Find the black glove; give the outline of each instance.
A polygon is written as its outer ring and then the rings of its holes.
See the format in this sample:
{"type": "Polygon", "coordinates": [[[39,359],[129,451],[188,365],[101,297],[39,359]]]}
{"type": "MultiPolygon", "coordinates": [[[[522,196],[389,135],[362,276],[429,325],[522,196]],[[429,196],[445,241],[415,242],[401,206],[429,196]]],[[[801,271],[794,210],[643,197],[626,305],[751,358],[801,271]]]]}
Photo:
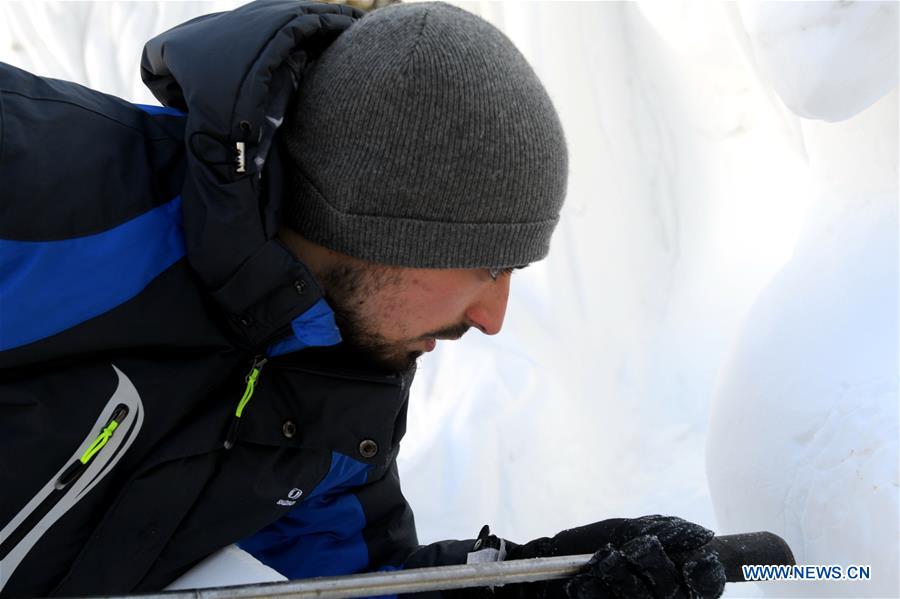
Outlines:
{"type": "Polygon", "coordinates": [[[460,599],[478,599],[492,595],[497,599],[626,599],[703,599],[720,597],[724,589],[725,571],[715,552],[704,546],[715,536],[711,530],[676,517],[653,515],[632,519],[612,519],[564,531],[551,538],[542,538],[520,545],[498,539],[484,529],[474,549],[504,546],[507,560],[585,554],[594,554],[575,576],[568,579],[531,583],[514,584],[459,593],[460,599]]]}

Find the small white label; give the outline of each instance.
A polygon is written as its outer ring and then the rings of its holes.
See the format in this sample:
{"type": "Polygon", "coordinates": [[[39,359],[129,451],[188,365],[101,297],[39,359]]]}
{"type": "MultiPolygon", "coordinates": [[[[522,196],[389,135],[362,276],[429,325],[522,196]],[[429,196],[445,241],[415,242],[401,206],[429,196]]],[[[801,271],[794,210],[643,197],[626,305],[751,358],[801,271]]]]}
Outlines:
{"type": "Polygon", "coordinates": [[[500,539],[500,548],[486,548],[471,552],[467,554],[467,564],[482,563],[504,561],[507,553],[506,548],[506,543],[504,539],[500,539]]]}
{"type": "Polygon", "coordinates": [[[292,488],[288,493],[288,499],[280,499],[276,501],[276,504],[282,506],[292,506],[296,504],[297,500],[302,496],[303,492],[300,488],[292,488]]]}

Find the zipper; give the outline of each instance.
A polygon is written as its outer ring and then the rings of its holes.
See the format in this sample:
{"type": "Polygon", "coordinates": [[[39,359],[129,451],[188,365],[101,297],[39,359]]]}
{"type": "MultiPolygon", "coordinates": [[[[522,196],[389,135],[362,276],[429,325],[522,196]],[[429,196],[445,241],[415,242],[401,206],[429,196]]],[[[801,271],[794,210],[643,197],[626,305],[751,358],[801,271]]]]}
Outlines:
{"type": "Polygon", "coordinates": [[[224,448],[227,450],[232,448],[236,440],[243,412],[253,395],[262,369],[268,360],[262,356],[256,356],[253,361],[251,368],[245,379],[246,387],[232,418],[224,443],[224,448]]]}
{"type": "Polygon", "coordinates": [[[88,435],[64,464],[0,530],[0,594],[18,567],[47,531],[109,474],[126,453],[140,433],[144,417],[143,403],[135,386],[121,370],[111,365],[118,379],[117,387],[97,418],[88,435]]]}
{"type": "Polygon", "coordinates": [[[78,459],[68,466],[60,475],[54,484],[55,490],[63,490],[78,479],[82,475],[98,452],[109,442],[118,426],[122,423],[129,412],[129,408],[124,404],[118,404],[103,430],[98,436],[78,459]]]}

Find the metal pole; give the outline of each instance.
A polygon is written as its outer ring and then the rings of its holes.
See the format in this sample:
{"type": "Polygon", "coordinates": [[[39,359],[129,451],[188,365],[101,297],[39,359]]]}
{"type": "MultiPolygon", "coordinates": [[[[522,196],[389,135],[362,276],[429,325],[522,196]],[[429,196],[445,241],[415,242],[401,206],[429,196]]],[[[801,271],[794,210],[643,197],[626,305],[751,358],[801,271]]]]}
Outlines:
{"type": "Polygon", "coordinates": [[[245,599],[268,597],[300,599],[344,599],[482,586],[498,586],[506,584],[556,579],[573,575],[590,559],[591,554],[580,555],[422,568],[401,571],[383,572],[319,578],[303,580],[171,592],[143,596],[164,599],[245,599]]]}
{"type": "MultiPolygon", "coordinates": [[[[142,596],[148,599],[251,599],[267,597],[306,599],[346,599],[484,586],[501,586],[505,584],[542,581],[572,576],[591,558],[591,554],[423,568],[389,572],[369,573],[292,581],[169,592],[142,596]]],[[[745,582],[742,565],[752,564],[791,565],[796,564],[792,551],[782,538],[770,532],[761,531],[714,537],[703,549],[715,551],[724,568],[727,582],[745,582]]],[[[671,556],[679,563],[691,559],[692,551],[671,556]]]]}

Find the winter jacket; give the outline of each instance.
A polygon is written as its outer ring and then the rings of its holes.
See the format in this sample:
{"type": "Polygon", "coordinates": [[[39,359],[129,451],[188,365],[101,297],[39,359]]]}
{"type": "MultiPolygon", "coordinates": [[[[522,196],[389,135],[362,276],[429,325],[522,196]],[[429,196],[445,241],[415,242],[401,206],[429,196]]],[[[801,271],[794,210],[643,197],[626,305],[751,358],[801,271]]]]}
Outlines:
{"type": "Polygon", "coordinates": [[[42,78],[0,63],[0,588],[5,596],[119,593],[160,589],[217,549],[234,542],[290,578],[464,562],[471,540],[418,546],[412,512],[401,494],[396,463],[413,372],[384,373],[355,360],[343,349],[333,315],[311,273],[276,239],[284,171],[276,131],[307,64],[362,14],[346,6],[264,1],[190,21],[148,42],[141,63],[142,77],[165,107],[141,107],[69,82],[42,78]]]}

